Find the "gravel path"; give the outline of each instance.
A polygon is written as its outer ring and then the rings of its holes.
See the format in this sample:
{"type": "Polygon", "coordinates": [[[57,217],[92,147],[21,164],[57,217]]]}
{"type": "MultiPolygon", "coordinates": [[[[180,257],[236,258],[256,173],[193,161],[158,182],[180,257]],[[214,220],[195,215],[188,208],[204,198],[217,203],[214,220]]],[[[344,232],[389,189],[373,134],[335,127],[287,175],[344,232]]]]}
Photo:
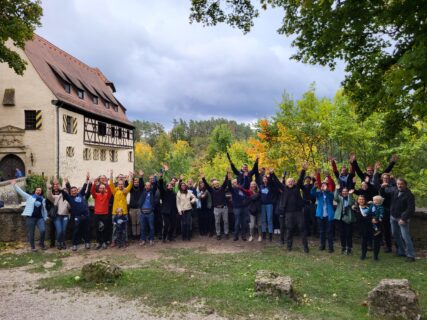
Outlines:
{"type": "MultiPolygon", "coordinates": [[[[0,273],[0,320],[25,320],[44,319],[78,320],[101,319],[105,320],[114,319],[207,319],[211,320],[224,319],[215,314],[208,315],[193,313],[173,313],[166,315],[158,315],[148,306],[144,305],[142,300],[123,301],[113,295],[83,292],[77,289],[58,292],[36,289],[36,281],[49,275],[49,273],[33,273],[26,271],[27,267],[12,269],[3,269],[0,273]]],[[[157,243],[153,246],[141,247],[135,244],[125,249],[111,249],[100,251],[80,249],[77,253],[72,253],[71,256],[63,259],[64,264],[61,271],[79,268],[85,263],[114,255],[115,260],[123,259],[123,266],[136,266],[140,263],[155,259],[160,256],[160,251],[166,248],[192,248],[212,253],[239,252],[249,250],[253,251],[262,248],[263,244],[226,241],[217,241],[213,239],[199,238],[189,243],[175,242],[177,243],[163,244],[157,243]]],[[[53,248],[47,252],[55,252],[53,248]]]]}

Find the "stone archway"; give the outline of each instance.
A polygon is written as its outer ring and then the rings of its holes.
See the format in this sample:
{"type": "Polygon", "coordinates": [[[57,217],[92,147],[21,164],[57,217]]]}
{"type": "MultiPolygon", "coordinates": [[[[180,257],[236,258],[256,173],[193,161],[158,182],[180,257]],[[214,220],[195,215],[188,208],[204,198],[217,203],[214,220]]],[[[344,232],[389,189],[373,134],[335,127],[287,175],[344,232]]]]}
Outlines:
{"type": "Polygon", "coordinates": [[[1,173],[3,179],[7,180],[16,178],[15,177],[16,171],[16,169],[19,169],[25,176],[25,165],[23,161],[17,156],[13,154],[9,154],[7,155],[1,159],[0,164],[0,175],[1,173]]]}

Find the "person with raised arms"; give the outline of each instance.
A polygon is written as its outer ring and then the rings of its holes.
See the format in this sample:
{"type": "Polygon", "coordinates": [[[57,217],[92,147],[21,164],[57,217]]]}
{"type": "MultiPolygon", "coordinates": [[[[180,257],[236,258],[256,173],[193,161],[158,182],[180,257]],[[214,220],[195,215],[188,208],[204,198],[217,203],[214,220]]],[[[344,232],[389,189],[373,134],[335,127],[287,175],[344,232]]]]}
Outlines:
{"type": "Polygon", "coordinates": [[[25,207],[21,215],[25,217],[25,221],[27,229],[28,242],[29,242],[31,247],[31,251],[36,252],[35,241],[35,229],[37,225],[40,235],[40,240],[39,245],[42,250],[46,250],[45,243],[45,221],[48,219],[46,207],[46,202],[42,194],[42,186],[36,186],[33,194],[29,194],[25,192],[16,184],[16,179],[11,180],[11,184],[16,192],[26,201],[25,207]]]}

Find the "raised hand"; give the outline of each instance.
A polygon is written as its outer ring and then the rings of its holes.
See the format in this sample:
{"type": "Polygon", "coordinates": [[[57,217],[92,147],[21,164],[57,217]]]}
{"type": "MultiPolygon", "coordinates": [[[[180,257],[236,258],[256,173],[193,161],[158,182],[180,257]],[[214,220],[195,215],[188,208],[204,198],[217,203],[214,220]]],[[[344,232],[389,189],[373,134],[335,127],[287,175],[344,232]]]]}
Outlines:
{"type": "Polygon", "coordinates": [[[354,189],[350,189],[352,190],[349,190],[349,194],[353,194],[355,190],[354,189]]]}
{"type": "Polygon", "coordinates": [[[349,157],[350,163],[352,163],[356,160],[356,156],[354,152],[350,153],[349,157]]]}
{"type": "Polygon", "coordinates": [[[111,169],[109,171],[110,177],[112,180],[113,176],[113,170],[111,169]]]}
{"type": "Polygon", "coordinates": [[[302,169],[305,170],[307,170],[308,166],[308,165],[307,161],[304,161],[302,165],[302,169]]]}
{"type": "Polygon", "coordinates": [[[163,164],[163,167],[165,172],[169,170],[169,166],[167,164],[163,164]]]}
{"type": "Polygon", "coordinates": [[[381,162],[380,161],[376,161],[374,165],[374,170],[376,171],[381,168],[381,162]]]}
{"type": "Polygon", "coordinates": [[[87,172],[86,177],[86,181],[89,181],[90,179],[90,174],[91,173],[87,172]]]}
{"type": "Polygon", "coordinates": [[[393,154],[391,157],[391,161],[393,162],[397,162],[398,158],[397,154],[393,154]]]}
{"type": "Polygon", "coordinates": [[[144,171],[143,170],[139,170],[139,176],[142,177],[144,176],[144,171]]]}

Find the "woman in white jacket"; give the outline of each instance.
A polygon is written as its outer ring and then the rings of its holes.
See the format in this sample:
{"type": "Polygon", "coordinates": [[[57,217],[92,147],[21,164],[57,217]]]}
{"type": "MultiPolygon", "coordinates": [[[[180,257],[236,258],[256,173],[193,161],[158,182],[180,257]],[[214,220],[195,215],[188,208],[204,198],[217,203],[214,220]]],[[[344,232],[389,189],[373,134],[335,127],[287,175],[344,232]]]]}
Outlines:
{"type": "Polygon", "coordinates": [[[193,206],[192,206],[197,200],[196,196],[191,192],[189,192],[187,188],[187,184],[182,182],[179,186],[179,189],[176,196],[176,200],[178,212],[181,217],[181,227],[182,237],[183,241],[191,241],[191,230],[192,220],[191,218],[193,206]]]}
{"type": "Polygon", "coordinates": [[[26,220],[26,224],[28,236],[28,240],[31,246],[31,251],[36,251],[35,244],[35,239],[34,235],[36,225],[39,230],[40,236],[40,246],[42,250],[46,249],[44,242],[45,240],[45,220],[47,220],[47,212],[46,207],[45,200],[42,195],[42,187],[36,187],[33,194],[31,195],[23,191],[20,187],[16,185],[16,180],[12,180],[11,183],[18,194],[25,199],[26,203],[22,216],[24,216],[26,220]]]}

